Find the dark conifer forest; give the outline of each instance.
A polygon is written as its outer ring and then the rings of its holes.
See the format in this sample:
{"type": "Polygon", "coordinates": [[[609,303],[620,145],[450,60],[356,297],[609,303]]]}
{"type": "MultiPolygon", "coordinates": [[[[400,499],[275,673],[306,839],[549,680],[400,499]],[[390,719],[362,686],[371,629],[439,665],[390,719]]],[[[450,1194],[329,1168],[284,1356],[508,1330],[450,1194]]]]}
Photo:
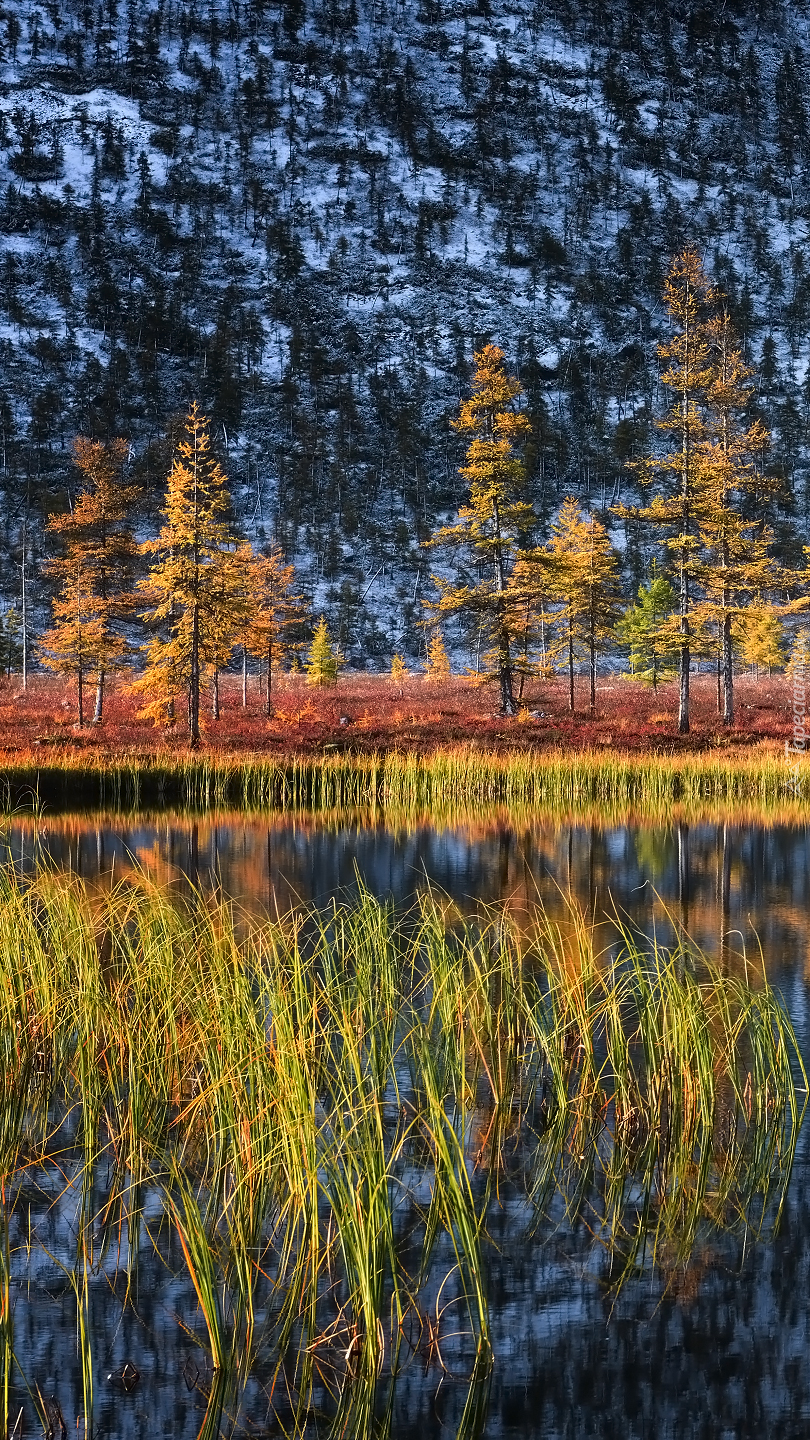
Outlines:
{"type": "MultiPolygon", "coordinates": [[[[618,555],[625,606],[671,559],[632,514],[649,501],[637,462],[664,452],[670,441],[657,424],[670,404],[658,348],[673,332],[663,290],[674,255],[691,248],[722,295],[749,377],[743,422],[769,430],[755,517],[768,528],[771,562],[803,572],[810,511],[810,348],[808,12],[786,0],[687,6],[629,0],[201,0],[4,0],[0,8],[0,491],[0,607],[19,611],[24,572],[32,638],[51,625],[59,530],[47,518],[72,512],[78,493],[73,440],[127,441],[124,482],[135,487],[134,540],[156,536],[173,455],[192,401],[210,419],[212,444],[229,485],[235,539],[295,566],[296,584],[315,618],[322,613],[350,665],[389,669],[392,654],[425,655],[424,609],[441,556],[423,547],[466,503],[465,437],[451,426],[471,388],[475,351],[500,346],[529,423],[523,497],[535,516],[525,546],[543,547],[568,496],[606,528],[618,555]]],[[[460,664],[472,663],[476,628],[459,622],[444,637],[460,664]]]]}

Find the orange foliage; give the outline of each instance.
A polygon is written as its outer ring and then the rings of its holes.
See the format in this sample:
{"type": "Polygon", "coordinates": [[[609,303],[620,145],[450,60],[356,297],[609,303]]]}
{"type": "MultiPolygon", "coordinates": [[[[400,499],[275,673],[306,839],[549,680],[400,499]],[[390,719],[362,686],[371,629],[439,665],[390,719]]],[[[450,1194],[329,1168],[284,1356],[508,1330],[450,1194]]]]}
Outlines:
{"type": "MultiPolygon", "coordinates": [[[[499,696],[495,683],[475,689],[456,676],[426,687],[419,676],[404,678],[402,698],[387,675],[346,674],[334,689],[313,692],[300,674],[279,676],[275,715],[268,721],[262,684],[257,676],[249,677],[247,709],[241,706],[241,677],[229,673],[221,681],[221,719],[201,718],[203,746],[213,754],[314,754],[339,751],[369,753],[395,749],[427,753],[469,743],[487,750],[565,752],[611,746],[623,752],[665,752],[722,748],[727,755],[760,744],[778,748],[789,734],[792,720],[790,677],[738,678],[739,705],[735,727],[724,729],[716,712],[715,676],[693,677],[693,729],[686,737],[675,733],[677,697],[676,683],[660,686],[657,694],[643,692],[629,680],[614,677],[597,687],[596,713],[588,715],[588,681],[577,680],[577,711],[569,714],[565,680],[535,681],[526,686],[520,715],[510,719],[497,712],[499,696]]],[[[40,764],[69,753],[84,753],[88,759],[185,751],[187,744],[185,728],[165,732],[137,714],[139,703],[122,681],[111,684],[102,724],[81,732],[75,726],[75,680],[36,673],[23,693],[18,676],[0,680],[0,757],[29,758],[40,764]]]]}

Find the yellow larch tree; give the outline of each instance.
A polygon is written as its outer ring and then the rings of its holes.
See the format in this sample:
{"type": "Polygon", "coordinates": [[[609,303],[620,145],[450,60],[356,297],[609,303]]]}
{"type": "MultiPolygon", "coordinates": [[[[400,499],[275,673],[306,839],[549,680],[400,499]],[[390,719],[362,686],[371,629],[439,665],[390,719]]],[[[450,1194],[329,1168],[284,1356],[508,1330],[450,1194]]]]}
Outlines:
{"type": "Polygon", "coordinates": [[[276,545],[266,554],[252,554],[248,568],[251,605],[243,643],[243,707],[247,699],[246,656],[250,654],[265,666],[265,709],[267,716],[271,714],[274,664],[280,661],[284,652],[286,637],[293,626],[302,619],[304,613],[303,598],[293,592],[295,577],[293,564],[286,564],[281,549],[276,545]]]}
{"type": "Polygon", "coordinates": [[[532,433],[528,418],[513,406],[523,390],[518,380],[506,372],[504,352],[491,344],[475,354],[476,369],[472,384],[472,395],[461,402],[459,417],[450,422],[455,430],[469,439],[466,461],[459,472],[470,485],[470,504],[460,507],[456,524],[442,527],[426,544],[446,548],[467,555],[472,573],[468,579],[462,571],[455,584],[434,576],[440,599],[432,608],[440,614],[464,613],[480,626],[487,641],[488,676],[499,683],[502,713],[514,715],[517,709],[513,691],[514,647],[522,599],[508,581],[517,555],[536,519],[532,507],[519,498],[525,482],[525,467],[517,449],[532,433]]]}
{"type": "Polygon", "coordinates": [[[252,585],[254,553],[250,544],[244,543],[224,553],[210,580],[210,592],[207,596],[210,608],[211,621],[201,641],[201,663],[211,676],[211,715],[214,720],[220,719],[220,673],[229,664],[235,644],[243,637],[255,610],[255,599],[252,585]]]}
{"type": "Polygon", "coordinates": [[[552,621],[560,641],[560,648],[566,652],[569,680],[569,709],[574,711],[574,660],[578,649],[587,656],[590,676],[589,696],[590,710],[595,709],[597,648],[599,641],[611,636],[620,611],[620,584],[617,558],[605,526],[592,514],[584,514],[575,498],[568,496],[552,525],[547,552],[551,594],[557,605],[552,621]]]}
{"type": "Polygon", "coordinates": [[[232,570],[237,542],[230,520],[230,498],[226,477],[212,452],[207,420],[194,402],[190,408],[167,481],[167,491],[162,511],[164,522],[157,538],[142,545],[142,553],[154,558],[148,576],[139,585],[148,606],[142,617],[159,630],[145,647],[146,667],[133,686],[148,699],[141,713],[152,716],[156,722],[173,720],[176,697],[186,692],[189,738],[192,748],[200,744],[200,689],[204,669],[217,666],[228,640],[238,629],[239,617],[230,613],[228,576],[232,570]]]}
{"type": "Polygon", "coordinates": [[[754,677],[758,679],[760,668],[766,668],[770,675],[772,668],[783,669],[789,661],[784,625],[778,607],[750,605],[743,616],[735,639],[738,652],[742,661],[750,667],[754,677]]]}
{"type": "MultiPolygon", "coordinates": [[[[733,657],[744,628],[753,635],[757,622],[745,620],[750,606],[763,615],[769,608],[763,596],[785,594],[792,579],[772,556],[772,533],[761,521],[761,506],[774,492],[777,483],[766,476],[763,461],[770,444],[770,434],[758,419],[749,424],[744,419],[753,390],[753,369],[744,361],[722,296],[717,295],[717,309],[706,328],[714,365],[706,395],[706,434],[697,448],[698,529],[701,549],[694,572],[704,595],[695,610],[705,625],[712,627],[717,635],[723,724],[732,725],[734,717],[733,657]],[[743,518],[746,508],[753,518],[743,518]]],[[[803,607],[803,601],[785,603],[784,611],[803,607]]]]}
{"type": "Polygon", "coordinates": [[[121,662],[127,650],[120,627],[132,610],[131,572],[137,550],[130,523],[130,510],[138,489],[124,482],[123,469],[129,449],[125,440],[119,439],[106,443],[78,436],[73,445],[74,462],[81,476],[81,487],[69,513],[49,516],[46,529],[60,540],[63,553],[47,562],[47,572],[56,579],[58,587],[53,604],[53,623],[40,640],[45,665],[56,671],[77,676],[79,725],[84,725],[84,688],[87,675],[94,674],[96,687],[93,723],[102,722],[106,675],[110,669],[121,662]]]}
{"type": "Polygon", "coordinates": [[[671,407],[657,426],[670,438],[671,448],[665,457],[650,457],[638,467],[642,480],[664,479],[669,493],[655,497],[651,504],[635,508],[619,506],[615,511],[624,517],[652,525],[664,534],[676,580],[679,611],[679,733],[690,731],[690,669],[693,647],[693,604],[695,597],[695,571],[699,556],[700,486],[700,448],[706,436],[704,413],[706,393],[713,379],[713,359],[707,327],[716,297],[697,252],[688,247],[672,260],[664,288],[664,299],[675,331],[670,339],[658,346],[658,355],[665,365],[661,380],[672,393],[671,407]]]}
{"type": "Polygon", "coordinates": [[[451,671],[450,661],[446,650],[441,632],[437,627],[433,632],[427,647],[425,680],[440,681],[449,678],[451,671]]]}

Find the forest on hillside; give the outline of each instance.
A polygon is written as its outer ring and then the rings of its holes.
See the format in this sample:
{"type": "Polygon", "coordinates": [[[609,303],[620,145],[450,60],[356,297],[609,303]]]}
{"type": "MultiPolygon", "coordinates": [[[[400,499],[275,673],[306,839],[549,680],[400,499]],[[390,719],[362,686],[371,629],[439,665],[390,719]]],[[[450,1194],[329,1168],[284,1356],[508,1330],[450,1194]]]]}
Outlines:
{"type": "MultiPolygon", "coordinates": [[[[690,679],[695,661],[708,657],[716,667],[718,709],[726,726],[734,724],[734,665],[782,667],[787,659],[785,620],[799,620],[810,605],[810,571],[781,564],[768,512],[781,487],[766,467],[771,435],[749,412],[756,372],[745,360],[724,293],[709,280],[699,253],[686,248],[670,264],[663,291],[673,334],[658,350],[671,405],[657,423],[669,446],[634,463],[643,503],[612,505],[610,513],[643,548],[658,551],[635,603],[624,593],[619,555],[604,522],[569,494],[553,518],[547,543],[537,544],[541,520],[530,498],[525,453],[533,434],[518,378],[507,370],[503,350],[488,343],[475,353],[476,374],[451,428],[468,443],[459,474],[468,488],[467,502],[423,543],[423,550],[450,555],[452,575],[432,572],[423,611],[427,675],[438,679],[451,673],[444,637],[448,621],[476,652],[470,680],[498,685],[501,715],[516,716],[526,682],[567,668],[569,711],[575,710],[575,670],[584,659],[589,677],[589,708],[596,713],[597,654],[628,649],[631,678],[653,686],[678,675],[678,731],[690,732],[690,679]]],[[[139,716],[171,729],[185,708],[190,743],[199,745],[202,694],[210,681],[213,720],[220,718],[220,678],[240,653],[244,711],[252,661],[264,673],[265,715],[273,716],[273,677],[283,663],[298,668],[303,638],[311,627],[294,568],[277,544],[260,549],[240,535],[225,474],[212,446],[209,419],[192,403],[169,470],[158,535],[138,542],[135,531],[139,489],[127,481],[127,442],[77,438],[72,449],[81,484],[69,513],[50,515],[45,528],[60,550],[44,567],[56,583],[51,624],[37,645],[45,666],[76,679],[79,728],[85,724],[85,683],[95,679],[94,723],[102,722],[105,690],[114,671],[129,669],[131,690],[145,699],[139,716]],[[147,628],[148,639],[134,645],[129,635],[137,621],[147,628]]],[[[6,610],[1,627],[7,673],[20,662],[26,690],[31,646],[25,568],[19,612],[6,610]]],[[[321,614],[307,655],[307,677],[314,686],[335,685],[343,657],[321,614]]],[[[809,632],[793,623],[791,667],[802,685],[809,632]]],[[[390,677],[400,685],[408,670],[402,653],[393,653],[390,677]]]]}
{"type": "MultiPolygon", "coordinates": [[[[454,583],[451,563],[423,546],[468,500],[464,437],[452,425],[471,389],[477,351],[494,342],[522,388],[519,406],[532,429],[521,452],[533,529],[526,548],[547,546],[568,496],[605,531],[616,554],[625,606],[649,585],[660,538],[622,513],[645,502],[638,462],[671,444],[658,425],[669,403],[658,347],[673,332],[663,290],[672,257],[692,245],[723,294],[750,378],[744,420],[772,437],[758,464],[769,485],[758,501],[774,561],[796,573],[804,568],[810,504],[810,275],[806,273],[808,20],[803,8],[776,0],[712,7],[595,0],[350,0],[151,0],[147,3],[5,0],[0,8],[0,486],[0,605],[19,614],[24,573],[32,638],[52,626],[61,547],[50,517],[71,515],[82,486],[71,449],[76,436],[107,446],[125,440],[122,480],[138,492],[133,541],[141,545],[159,534],[167,478],[192,400],[210,419],[211,442],[229,483],[233,532],[256,552],[291,566],[307,614],[324,617],[348,664],[386,669],[396,652],[412,665],[431,639],[422,624],[435,570],[454,583]]],[[[449,616],[445,640],[457,668],[481,659],[476,628],[449,616]]]]}

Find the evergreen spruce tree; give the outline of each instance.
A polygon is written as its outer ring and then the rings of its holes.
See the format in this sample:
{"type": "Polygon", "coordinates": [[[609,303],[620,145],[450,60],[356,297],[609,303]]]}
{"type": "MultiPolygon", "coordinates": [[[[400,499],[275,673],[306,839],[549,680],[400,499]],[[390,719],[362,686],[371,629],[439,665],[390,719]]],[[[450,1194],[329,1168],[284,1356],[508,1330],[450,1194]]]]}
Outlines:
{"type": "Polygon", "coordinates": [[[327,624],[322,615],[315,630],[305,667],[308,683],[314,686],[327,686],[336,685],[340,658],[338,653],[332,644],[327,624]]]}
{"type": "Polygon", "coordinates": [[[4,674],[7,679],[22,665],[22,627],[19,613],[15,607],[9,606],[0,616],[0,675],[4,674]]]}
{"type": "Polygon", "coordinates": [[[808,677],[808,669],[810,669],[810,631],[805,627],[799,627],[794,633],[790,647],[789,658],[786,669],[791,678],[805,684],[808,677]]]}
{"type": "Polygon", "coordinates": [[[44,662],[50,669],[77,676],[79,724],[84,724],[84,685],[89,670],[96,675],[95,723],[102,721],[105,681],[108,670],[121,661],[126,650],[120,626],[132,609],[132,596],[127,584],[137,549],[132,534],[129,517],[136,489],[121,480],[128,449],[126,442],[119,439],[106,444],[78,436],[74,444],[74,460],[82,478],[82,488],[69,514],[50,516],[46,530],[60,538],[64,554],[49,561],[46,570],[57,580],[58,588],[53,607],[54,624],[41,638],[44,662]]]}
{"type": "Polygon", "coordinates": [[[176,696],[186,693],[190,745],[200,744],[200,685],[205,666],[214,667],[222,653],[226,635],[237,632],[240,617],[228,611],[228,589],[222,572],[232,568],[236,539],[229,520],[230,500],[225,474],[212,454],[207,419],[193,403],[168,476],[166,496],[162,512],[165,521],[156,540],[144,543],[142,553],[155,557],[148,576],[139,586],[150,607],[142,618],[163,629],[144,646],[148,663],[133,687],[148,698],[142,713],[167,722],[173,718],[176,696]]]}
{"type": "Polygon", "coordinates": [[[462,401],[458,419],[451,422],[454,429],[469,439],[466,462],[459,470],[470,486],[470,504],[459,509],[457,524],[442,527],[427,544],[451,548],[469,557],[472,574],[455,585],[434,576],[441,597],[434,609],[441,614],[463,614],[482,627],[487,639],[487,657],[490,678],[498,680],[502,712],[516,714],[513,686],[513,649],[521,597],[508,582],[519,548],[536,519],[532,507],[519,498],[525,482],[525,469],[516,449],[532,432],[527,417],[512,407],[523,390],[515,377],[507,375],[503,351],[489,344],[475,354],[476,368],[470,398],[462,401]]]}
{"type": "Polygon", "coordinates": [[[677,598],[671,583],[657,571],[654,562],[649,584],[639,587],[637,603],[627,608],[616,627],[617,637],[630,646],[630,672],[633,679],[652,686],[655,691],[661,680],[670,678],[677,672],[676,663],[680,647],[678,618],[676,614],[677,598]]]}

